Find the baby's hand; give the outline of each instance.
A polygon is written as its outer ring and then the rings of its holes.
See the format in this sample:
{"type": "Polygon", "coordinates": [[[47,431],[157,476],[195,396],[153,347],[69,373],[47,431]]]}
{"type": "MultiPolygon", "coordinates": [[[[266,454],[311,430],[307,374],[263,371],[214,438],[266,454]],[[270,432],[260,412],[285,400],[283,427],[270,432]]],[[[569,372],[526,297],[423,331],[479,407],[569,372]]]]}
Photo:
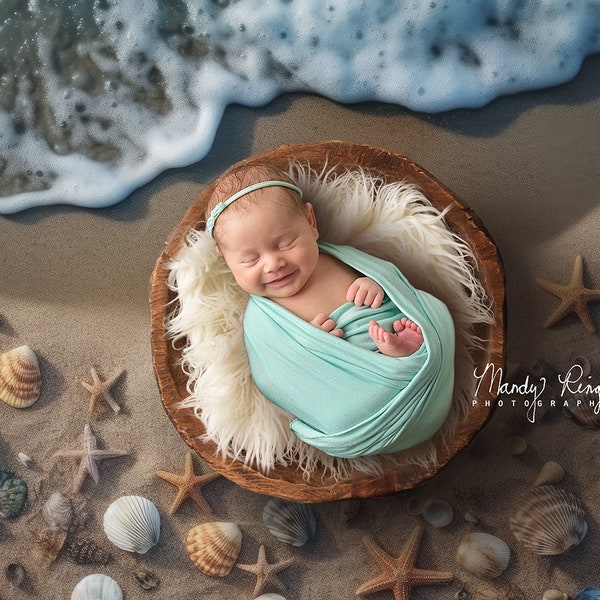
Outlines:
{"type": "Polygon", "coordinates": [[[319,313],[314,319],[309,322],[311,324],[326,332],[331,334],[337,337],[342,337],[343,333],[342,329],[337,328],[334,320],[330,318],[324,313],[319,313]]]}
{"type": "Polygon", "coordinates": [[[384,290],[374,281],[366,276],[355,279],[348,289],[346,299],[349,302],[353,302],[357,306],[369,306],[372,308],[378,308],[382,303],[384,295],[384,290]]]}

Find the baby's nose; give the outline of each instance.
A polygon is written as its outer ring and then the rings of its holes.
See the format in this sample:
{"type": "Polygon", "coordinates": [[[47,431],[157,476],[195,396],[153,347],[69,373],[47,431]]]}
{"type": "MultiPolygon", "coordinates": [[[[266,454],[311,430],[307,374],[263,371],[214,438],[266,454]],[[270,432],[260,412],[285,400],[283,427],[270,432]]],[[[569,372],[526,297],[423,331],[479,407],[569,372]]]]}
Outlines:
{"type": "Polygon", "coordinates": [[[266,272],[272,272],[278,270],[284,266],[285,262],[282,256],[278,253],[272,253],[266,256],[264,262],[266,272]]]}

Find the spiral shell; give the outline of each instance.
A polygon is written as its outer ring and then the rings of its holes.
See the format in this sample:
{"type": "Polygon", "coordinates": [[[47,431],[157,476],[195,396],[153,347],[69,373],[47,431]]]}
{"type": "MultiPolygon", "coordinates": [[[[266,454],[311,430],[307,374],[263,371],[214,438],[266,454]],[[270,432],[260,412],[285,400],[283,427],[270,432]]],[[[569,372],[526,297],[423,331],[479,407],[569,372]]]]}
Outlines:
{"type": "Polygon", "coordinates": [[[101,574],[92,574],[82,579],[73,590],[71,596],[71,600],[123,600],[123,595],[122,590],[116,581],[107,575],[101,574]]]}
{"type": "Polygon", "coordinates": [[[474,532],[464,537],[458,547],[456,560],[459,564],[472,573],[482,578],[494,578],[500,575],[508,566],[510,559],[510,550],[506,543],[498,537],[488,534],[480,532],[474,532]]]}
{"type": "Polygon", "coordinates": [[[206,575],[222,577],[230,573],[241,549],[242,533],[237,524],[229,522],[209,522],[198,525],[189,531],[187,537],[187,550],[191,560],[196,567],[206,575]]]}
{"type": "Polygon", "coordinates": [[[28,490],[26,483],[11,472],[7,471],[0,471],[0,518],[4,519],[17,517],[23,512],[27,498],[28,490]]]}
{"type": "Polygon", "coordinates": [[[109,505],[104,514],[103,522],[104,530],[109,540],[118,547],[126,551],[144,554],[158,542],[160,534],[160,515],[155,505],[149,500],[140,496],[122,496],[109,505]]]}
{"type": "Polygon", "coordinates": [[[42,508],[42,515],[47,524],[56,529],[61,529],[67,531],[72,519],[72,507],[70,499],[65,496],[61,492],[55,491],[50,496],[42,508]]]}
{"type": "Polygon", "coordinates": [[[526,547],[537,554],[544,555],[555,555],[563,553],[573,546],[579,544],[586,534],[588,527],[584,517],[584,509],[579,499],[562,489],[549,485],[530,489],[520,497],[516,510],[510,518],[509,522],[511,530],[517,539],[526,547]]]}
{"type": "Polygon", "coordinates": [[[433,498],[426,501],[422,508],[422,516],[427,522],[437,528],[446,527],[453,519],[454,514],[452,506],[444,500],[433,498]]]}
{"type": "Polygon", "coordinates": [[[0,399],[14,408],[26,408],[35,403],[40,397],[42,381],[38,360],[34,352],[28,346],[23,345],[0,355],[0,399]]]}
{"type": "Polygon", "coordinates": [[[266,505],[263,511],[263,519],[269,530],[276,538],[285,543],[295,546],[301,546],[316,534],[316,520],[314,512],[310,505],[285,500],[277,498],[273,498],[266,505]]]}

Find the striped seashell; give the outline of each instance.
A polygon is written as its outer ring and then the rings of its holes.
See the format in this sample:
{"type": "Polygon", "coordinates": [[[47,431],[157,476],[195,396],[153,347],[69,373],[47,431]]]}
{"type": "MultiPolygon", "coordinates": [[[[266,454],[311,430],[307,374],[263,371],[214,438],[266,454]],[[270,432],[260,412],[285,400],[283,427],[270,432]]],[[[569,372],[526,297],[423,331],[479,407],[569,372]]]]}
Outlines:
{"type": "Polygon", "coordinates": [[[17,408],[26,408],[35,403],[40,397],[42,381],[38,360],[34,352],[28,346],[23,345],[0,355],[0,399],[10,406],[17,408]]]}
{"type": "Polygon", "coordinates": [[[104,514],[103,521],[104,530],[109,540],[118,547],[126,551],[144,554],[158,542],[160,534],[160,515],[154,503],[144,497],[130,495],[132,496],[122,496],[109,505],[104,514]]]}
{"type": "Polygon", "coordinates": [[[71,500],[60,492],[54,491],[45,503],[42,509],[42,515],[47,524],[56,529],[61,529],[67,531],[71,522],[73,514],[71,500]]]}
{"type": "Polygon", "coordinates": [[[187,549],[190,559],[197,568],[206,575],[222,577],[230,573],[236,561],[241,549],[242,533],[238,525],[231,522],[207,522],[192,528],[187,534],[187,549]]]}
{"type": "Polygon", "coordinates": [[[462,539],[457,551],[457,562],[467,570],[481,578],[494,578],[499,576],[508,566],[510,559],[510,549],[504,541],[497,537],[486,533],[478,532],[473,532],[462,539]]]}
{"type": "Polygon", "coordinates": [[[122,590],[116,581],[107,575],[101,574],[92,574],[82,579],[73,590],[71,596],[71,600],[123,600],[123,595],[122,590]]]}
{"type": "Polygon", "coordinates": [[[550,485],[532,488],[520,497],[515,512],[510,516],[509,523],[510,527],[517,540],[534,553],[542,555],[557,555],[565,552],[570,548],[580,543],[587,533],[588,526],[584,516],[584,510],[580,500],[564,490],[550,485]]]}
{"type": "Polygon", "coordinates": [[[312,508],[309,504],[298,503],[277,498],[273,498],[266,505],[263,511],[263,519],[269,530],[276,538],[285,543],[295,546],[301,546],[316,534],[316,520],[314,512],[312,508]]]}

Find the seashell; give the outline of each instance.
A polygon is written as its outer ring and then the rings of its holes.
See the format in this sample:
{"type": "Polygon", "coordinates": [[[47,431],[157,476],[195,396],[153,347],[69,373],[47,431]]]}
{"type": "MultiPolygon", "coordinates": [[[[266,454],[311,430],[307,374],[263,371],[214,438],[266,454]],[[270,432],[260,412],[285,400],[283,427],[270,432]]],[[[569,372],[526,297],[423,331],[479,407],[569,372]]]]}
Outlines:
{"type": "Polygon", "coordinates": [[[478,518],[472,513],[467,511],[464,515],[464,520],[472,524],[478,524],[479,522],[478,518]]]}
{"type": "Polygon", "coordinates": [[[60,492],[55,491],[50,496],[42,508],[42,515],[46,523],[55,529],[68,530],[73,514],[71,500],[60,492]]]}
{"type": "Polygon", "coordinates": [[[527,448],[527,444],[526,440],[521,437],[517,436],[510,436],[506,441],[506,447],[509,452],[514,455],[519,455],[524,453],[527,448]]]}
{"type": "Polygon", "coordinates": [[[434,498],[426,501],[422,509],[422,516],[428,523],[438,528],[444,527],[450,523],[453,520],[454,514],[452,506],[447,502],[443,500],[434,498]]]}
{"type": "Polygon", "coordinates": [[[263,520],[271,533],[273,535],[282,542],[295,546],[301,546],[316,534],[316,518],[312,507],[308,504],[304,504],[285,500],[277,498],[272,498],[266,505],[263,511],[263,520]]]}
{"type": "Polygon", "coordinates": [[[456,558],[458,563],[466,569],[477,576],[483,578],[494,578],[500,575],[508,566],[510,559],[510,550],[506,543],[498,537],[486,533],[478,532],[474,532],[464,537],[459,545],[456,558]]]}
{"type": "Polygon", "coordinates": [[[554,484],[559,482],[565,477],[565,472],[562,466],[558,462],[550,461],[544,464],[533,484],[533,486],[541,486],[549,484],[554,484]]]}
{"type": "Polygon", "coordinates": [[[406,509],[409,515],[416,516],[422,514],[425,501],[421,498],[417,496],[412,496],[407,500],[406,505],[406,509]]]}
{"type": "Polygon", "coordinates": [[[26,483],[11,472],[7,471],[0,471],[0,518],[13,518],[18,516],[23,512],[27,498],[28,490],[26,483]]]}
{"type": "Polygon", "coordinates": [[[529,600],[518,587],[507,584],[499,585],[493,584],[493,586],[485,586],[478,590],[478,600],[529,600]]]}
{"type": "Polygon", "coordinates": [[[591,370],[591,364],[589,360],[586,356],[582,355],[576,355],[573,360],[573,366],[578,365],[581,369],[581,376],[586,377],[590,374],[591,370]]]}
{"type": "Polygon", "coordinates": [[[42,380],[38,361],[34,352],[28,346],[24,345],[0,355],[0,399],[10,406],[17,408],[26,408],[35,403],[40,398],[42,380]]]}
{"type": "Polygon", "coordinates": [[[69,541],[66,547],[66,552],[71,560],[78,564],[98,564],[105,565],[111,560],[111,554],[92,539],[85,537],[79,537],[72,541],[69,541]]]}
{"type": "Polygon", "coordinates": [[[255,598],[255,600],[286,600],[284,597],[279,594],[275,593],[265,593],[255,598]]]}
{"type": "Polygon", "coordinates": [[[541,600],[568,600],[568,595],[565,593],[555,589],[547,589],[544,593],[541,600]]]}
{"type": "Polygon", "coordinates": [[[18,460],[24,465],[29,468],[32,466],[33,460],[26,454],[20,451],[17,455],[18,460]]]}
{"type": "Polygon", "coordinates": [[[82,579],[73,590],[71,596],[71,600],[123,600],[123,595],[122,590],[116,581],[107,575],[101,574],[92,574],[82,579]]]}
{"type": "Polygon", "coordinates": [[[597,395],[589,394],[579,394],[572,397],[562,409],[563,414],[579,426],[594,429],[600,429],[600,402],[597,395]]]}
{"type": "Polygon", "coordinates": [[[520,497],[518,503],[516,511],[512,514],[509,520],[510,527],[517,540],[534,553],[542,555],[556,555],[565,552],[571,547],[580,543],[587,533],[588,526],[585,520],[583,506],[579,499],[562,489],[549,485],[532,488],[520,497]]]}
{"type": "Polygon", "coordinates": [[[191,560],[198,569],[206,575],[222,577],[230,573],[241,549],[242,533],[238,525],[230,522],[207,522],[192,528],[187,534],[187,550],[191,560]]]}
{"type": "Polygon", "coordinates": [[[54,561],[64,545],[67,535],[66,531],[52,528],[44,523],[43,526],[35,527],[31,532],[35,548],[44,566],[49,567],[54,561]]]}
{"type": "Polygon", "coordinates": [[[144,554],[158,542],[160,534],[160,515],[154,503],[144,497],[131,495],[123,496],[112,502],[104,513],[103,522],[104,530],[109,540],[118,547],[126,551],[144,554]]]}
{"type": "Polygon", "coordinates": [[[160,582],[159,578],[151,571],[145,568],[142,568],[132,572],[133,576],[141,587],[145,590],[152,590],[157,588],[160,582]]]}
{"type": "Polygon", "coordinates": [[[5,571],[5,575],[8,582],[15,587],[20,587],[24,582],[26,578],[26,573],[25,569],[21,564],[17,563],[9,563],[6,567],[5,571]]]}

